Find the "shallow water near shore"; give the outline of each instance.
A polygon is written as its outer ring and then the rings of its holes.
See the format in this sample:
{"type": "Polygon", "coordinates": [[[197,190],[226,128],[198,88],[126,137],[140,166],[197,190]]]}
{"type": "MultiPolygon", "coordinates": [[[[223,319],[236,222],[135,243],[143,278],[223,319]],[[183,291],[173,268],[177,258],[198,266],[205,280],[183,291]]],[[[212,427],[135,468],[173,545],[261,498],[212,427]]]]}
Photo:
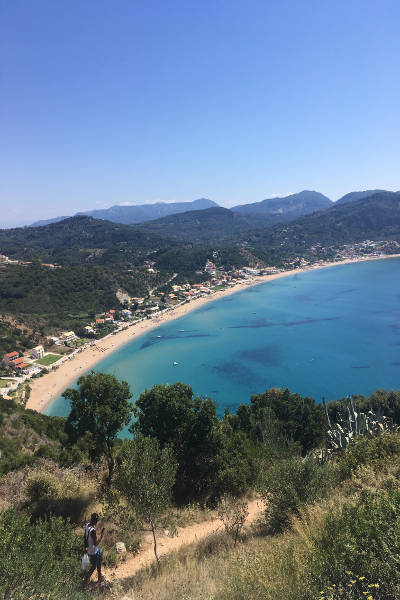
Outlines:
{"type": "MultiPolygon", "coordinates": [[[[310,396],[320,401],[323,396],[329,401],[350,394],[369,394],[377,388],[400,389],[400,258],[337,266],[293,275],[255,286],[207,304],[180,318],[136,338],[96,365],[95,370],[113,374],[129,382],[134,398],[154,384],[172,383],[179,381],[190,384],[197,395],[208,396],[215,399],[220,416],[227,407],[233,412],[240,403],[249,403],[251,395],[273,387],[288,387],[291,391],[310,396]]],[[[60,396],[46,408],[45,414],[65,416],[69,411],[69,403],[60,396]]]]}

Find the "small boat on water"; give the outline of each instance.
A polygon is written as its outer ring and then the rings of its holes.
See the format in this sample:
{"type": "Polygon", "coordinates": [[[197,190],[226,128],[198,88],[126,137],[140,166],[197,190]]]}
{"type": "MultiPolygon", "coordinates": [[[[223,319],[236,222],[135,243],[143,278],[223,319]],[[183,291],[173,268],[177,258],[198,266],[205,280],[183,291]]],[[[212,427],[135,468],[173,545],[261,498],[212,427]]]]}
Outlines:
{"type": "Polygon", "coordinates": [[[155,336],[158,338],[161,338],[161,336],[159,335],[155,336]]]}
{"type": "Polygon", "coordinates": [[[180,330],[177,331],[179,332],[184,332],[185,330],[184,329],[180,329],[180,330]]]}
{"type": "Polygon", "coordinates": [[[173,362],[173,366],[177,366],[179,363],[175,361],[173,362]]]}

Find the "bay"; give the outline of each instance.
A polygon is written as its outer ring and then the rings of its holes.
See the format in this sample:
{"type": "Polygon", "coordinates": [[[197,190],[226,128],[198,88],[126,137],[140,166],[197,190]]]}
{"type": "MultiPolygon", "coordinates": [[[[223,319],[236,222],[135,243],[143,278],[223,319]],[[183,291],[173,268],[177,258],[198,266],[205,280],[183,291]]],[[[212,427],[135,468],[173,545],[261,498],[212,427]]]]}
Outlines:
{"type": "MultiPolygon", "coordinates": [[[[163,325],[135,339],[99,363],[95,370],[112,374],[129,382],[134,398],[154,384],[165,384],[180,381],[191,385],[196,395],[208,396],[216,400],[219,416],[227,408],[234,412],[240,403],[249,403],[251,394],[260,393],[272,387],[286,388],[321,401],[322,397],[331,400],[350,394],[369,394],[379,388],[400,389],[400,258],[337,266],[296,274],[255,286],[207,304],[179,319],[163,325]]],[[[60,396],[46,409],[46,414],[65,416],[69,411],[69,404],[60,396]]]]}

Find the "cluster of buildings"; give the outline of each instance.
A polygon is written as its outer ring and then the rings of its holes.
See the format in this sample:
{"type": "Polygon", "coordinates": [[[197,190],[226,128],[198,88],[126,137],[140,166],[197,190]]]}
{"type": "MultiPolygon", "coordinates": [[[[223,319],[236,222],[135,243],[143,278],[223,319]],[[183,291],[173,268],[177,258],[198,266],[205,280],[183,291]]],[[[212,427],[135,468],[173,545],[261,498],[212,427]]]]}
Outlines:
{"type": "Polygon", "coordinates": [[[29,365],[28,363],[24,362],[24,358],[20,357],[19,352],[15,351],[10,352],[4,355],[2,361],[4,365],[18,372],[21,372],[26,369],[29,365]]]}
{"type": "MultiPolygon", "coordinates": [[[[40,372],[41,369],[30,360],[23,356],[20,356],[20,353],[16,351],[14,351],[5,354],[2,359],[2,363],[6,366],[14,371],[16,375],[31,375],[40,372]]],[[[44,355],[44,349],[41,344],[30,351],[30,357],[33,361],[42,358],[44,355]]]]}
{"type": "Polygon", "coordinates": [[[369,257],[374,256],[378,257],[384,255],[396,254],[400,252],[400,245],[396,240],[380,241],[376,242],[371,240],[365,240],[361,242],[352,244],[346,244],[336,252],[335,260],[355,259],[367,256],[369,257]]]}
{"type": "Polygon", "coordinates": [[[47,339],[48,344],[53,345],[59,345],[57,346],[67,345],[76,340],[79,339],[75,332],[71,331],[60,332],[59,336],[48,336],[47,339]]]}
{"type": "MultiPolygon", "coordinates": [[[[10,264],[27,265],[31,265],[33,261],[24,261],[17,259],[11,259],[7,256],[3,254],[0,254],[0,264],[10,264]]],[[[41,263],[42,266],[47,268],[54,269],[62,268],[61,265],[56,265],[49,263],[41,263]]]]}
{"type": "Polygon", "coordinates": [[[18,264],[21,262],[18,260],[13,260],[8,257],[8,256],[1,254],[0,255],[0,264],[18,264]]]}

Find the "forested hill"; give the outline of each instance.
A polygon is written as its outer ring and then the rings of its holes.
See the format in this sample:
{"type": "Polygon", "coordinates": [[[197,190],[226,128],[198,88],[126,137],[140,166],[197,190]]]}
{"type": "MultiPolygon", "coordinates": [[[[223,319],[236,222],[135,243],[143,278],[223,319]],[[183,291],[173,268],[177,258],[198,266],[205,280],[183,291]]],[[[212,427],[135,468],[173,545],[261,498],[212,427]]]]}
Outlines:
{"type": "Polygon", "coordinates": [[[129,251],[157,249],[171,244],[167,241],[154,234],[130,226],[118,224],[85,216],[75,216],[59,222],[40,227],[29,227],[0,230],[0,253],[23,260],[30,260],[35,257],[48,262],[82,263],[105,255],[119,262],[118,254],[125,254],[129,251]]]}
{"type": "Polygon", "coordinates": [[[246,234],[255,229],[262,229],[268,225],[268,221],[262,218],[255,218],[251,216],[244,216],[235,213],[228,209],[219,207],[199,211],[195,211],[178,214],[145,223],[140,226],[140,230],[150,232],[176,240],[202,243],[212,242],[236,244],[239,234],[241,239],[246,239],[246,234]]]}
{"type": "MultiPolygon", "coordinates": [[[[205,198],[201,198],[192,202],[175,202],[173,203],[159,202],[153,204],[133,205],[126,206],[116,205],[106,209],[79,212],[76,216],[90,216],[97,219],[102,219],[117,223],[126,224],[133,224],[140,223],[170,215],[195,210],[201,210],[218,206],[215,202],[205,198]]],[[[52,223],[56,223],[68,217],[56,217],[58,218],[40,221],[32,224],[32,227],[43,226],[52,223]]]]}
{"type": "Polygon", "coordinates": [[[333,205],[331,200],[319,192],[306,190],[285,197],[271,198],[258,202],[249,204],[234,206],[231,210],[244,215],[260,215],[279,218],[282,221],[294,219],[303,215],[330,208],[333,205]]]}
{"type": "Polygon", "coordinates": [[[363,241],[367,239],[374,240],[392,239],[400,241],[400,193],[388,192],[374,194],[366,198],[334,206],[330,209],[302,217],[284,226],[277,226],[263,232],[262,236],[258,237],[257,243],[273,247],[278,247],[300,251],[314,244],[320,244],[324,246],[363,241]]]}

